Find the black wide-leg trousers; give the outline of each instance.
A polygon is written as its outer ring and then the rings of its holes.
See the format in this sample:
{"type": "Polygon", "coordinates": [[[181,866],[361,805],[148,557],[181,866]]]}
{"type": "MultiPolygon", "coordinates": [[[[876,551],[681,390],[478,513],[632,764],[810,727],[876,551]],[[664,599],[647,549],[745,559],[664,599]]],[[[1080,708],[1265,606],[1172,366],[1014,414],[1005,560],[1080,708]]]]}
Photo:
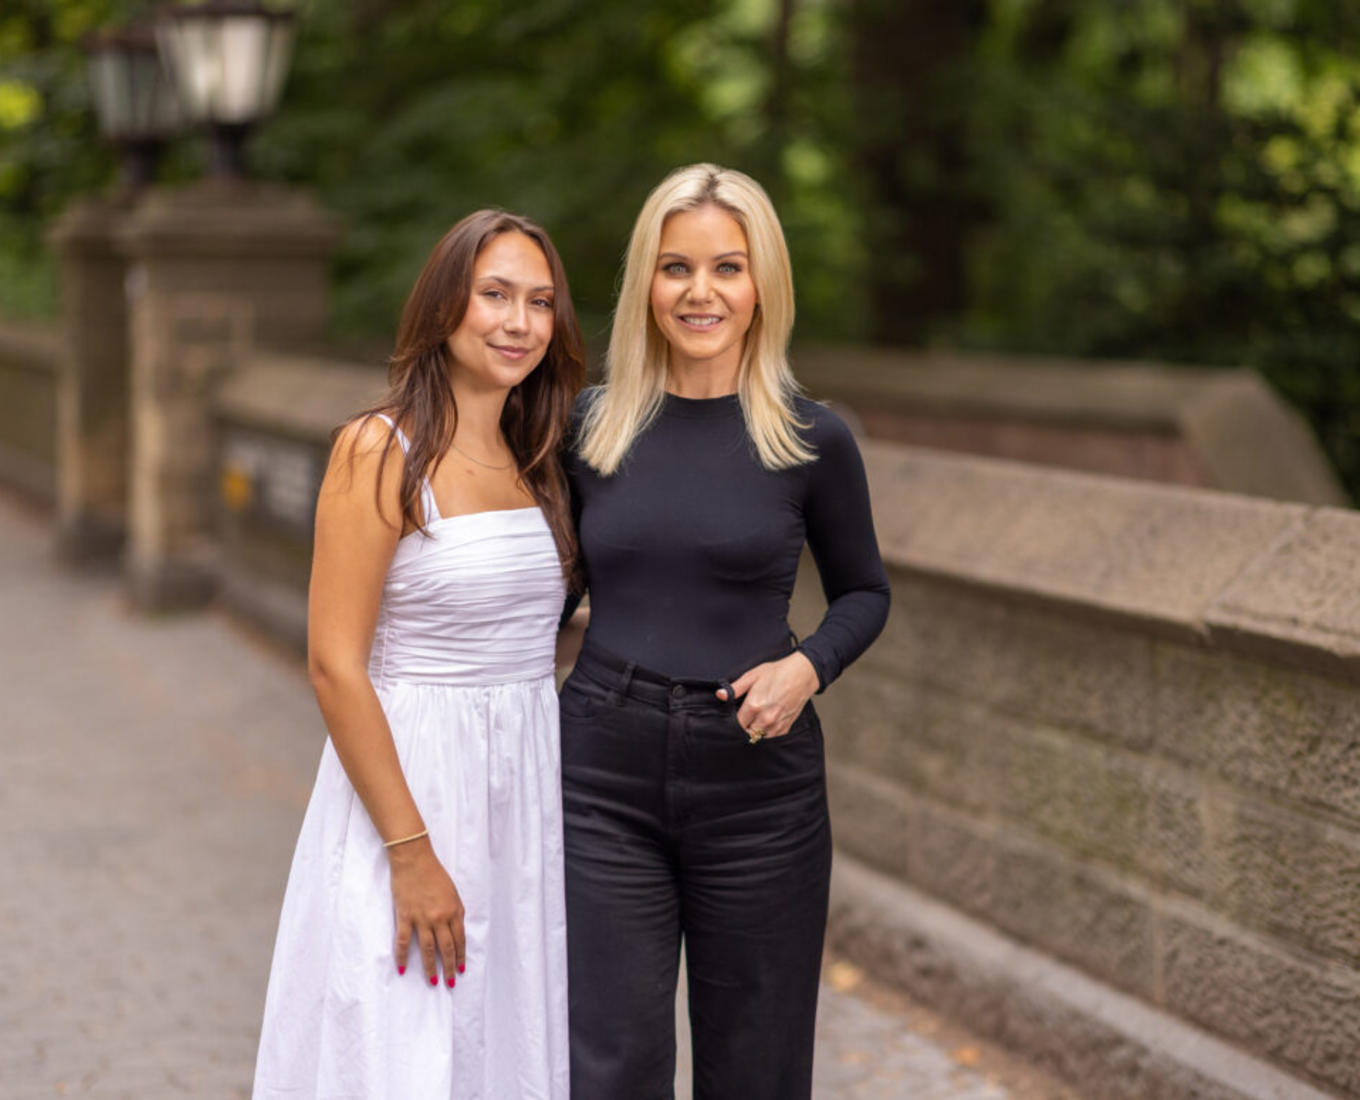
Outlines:
{"type": "Polygon", "coordinates": [[[831,850],[821,726],[808,705],[787,736],[751,744],[736,718],[737,704],[716,700],[717,681],[670,680],[587,645],[562,690],[561,709],[572,1092],[573,1100],[658,1100],[672,1097],[675,1060],[674,1002],[681,938],[685,944],[696,1100],[799,1100],[810,1096],[816,1004],[828,899],[831,850]]]}

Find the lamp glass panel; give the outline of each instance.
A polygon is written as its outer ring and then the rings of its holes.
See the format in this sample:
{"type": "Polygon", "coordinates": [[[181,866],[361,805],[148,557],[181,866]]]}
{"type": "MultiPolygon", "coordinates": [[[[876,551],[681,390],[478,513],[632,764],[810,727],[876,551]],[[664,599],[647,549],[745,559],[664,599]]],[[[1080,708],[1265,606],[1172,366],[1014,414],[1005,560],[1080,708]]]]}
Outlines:
{"type": "Polygon", "coordinates": [[[291,20],[274,20],[273,25],[265,85],[264,111],[272,112],[278,104],[290,66],[296,31],[295,23],[291,20]]]}
{"type": "Polygon", "coordinates": [[[129,49],[103,49],[92,55],[89,61],[90,82],[101,132],[112,140],[135,140],[165,137],[175,128],[177,117],[173,95],[156,54],[147,50],[129,49]]]}
{"type": "Polygon", "coordinates": [[[105,137],[116,138],[121,135],[130,112],[126,102],[126,86],[122,78],[120,58],[106,50],[90,55],[88,69],[93,100],[100,129],[105,137]]]}
{"type": "Polygon", "coordinates": [[[131,115],[130,122],[134,136],[163,136],[173,129],[175,122],[174,100],[158,56],[153,52],[139,50],[128,55],[128,81],[130,92],[131,115]]]}
{"type": "Polygon", "coordinates": [[[173,74],[175,85],[185,111],[196,120],[212,119],[212,107],[216,89],[220,83],[221,57],[216,47],[215,20],[206,18],[165,20],[157,29],[163,55],[173,74]]]}
{"type": "Polygon", "coordinates": [[[221,79],[214,102],[214,117],[216,121],[231,123],[251,122],[261,117],[266,111],[265,97],[270,45],[271,20],[248,16],[226,16],[220,22],[220,37],[221,79]]]}

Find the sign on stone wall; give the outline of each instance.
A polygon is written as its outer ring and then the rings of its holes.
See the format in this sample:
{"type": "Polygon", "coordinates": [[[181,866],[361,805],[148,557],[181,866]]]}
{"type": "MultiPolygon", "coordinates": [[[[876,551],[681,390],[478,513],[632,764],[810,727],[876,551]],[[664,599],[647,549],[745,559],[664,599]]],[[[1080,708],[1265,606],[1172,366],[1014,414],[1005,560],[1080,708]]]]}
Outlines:
{"type": "Polygon", "coordinates": [[[310,537],[322,470],[317,454],[309,445],[228,427],[224,433],[219,470],[219,492],[223,505],[234,515],[250,518],[306,538],[310,537]]]}

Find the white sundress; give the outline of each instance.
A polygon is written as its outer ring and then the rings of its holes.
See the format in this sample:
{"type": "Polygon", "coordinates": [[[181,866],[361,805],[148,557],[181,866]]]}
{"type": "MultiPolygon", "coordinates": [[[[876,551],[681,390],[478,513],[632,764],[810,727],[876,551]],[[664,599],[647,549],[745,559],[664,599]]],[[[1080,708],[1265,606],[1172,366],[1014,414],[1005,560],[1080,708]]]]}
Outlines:
{"type": "Polygon", "coordinates": [[[380,838],[327,739],[290,872],[272,962],[254,1085],[255,1100],[568,1100],[567,985],[558,709],[554,685],[554,645],[564,588],[555,542],[539,508],[439,517],[427,482],[423,496],[430,538],[417,531],[401,538],[386,578],[369,668],[409,786],[434,846],[465,904],[466,966],[453,989],[428,984],[415,938],[403,977],[394,964],[394,919],[387,857],[380,838]]]}

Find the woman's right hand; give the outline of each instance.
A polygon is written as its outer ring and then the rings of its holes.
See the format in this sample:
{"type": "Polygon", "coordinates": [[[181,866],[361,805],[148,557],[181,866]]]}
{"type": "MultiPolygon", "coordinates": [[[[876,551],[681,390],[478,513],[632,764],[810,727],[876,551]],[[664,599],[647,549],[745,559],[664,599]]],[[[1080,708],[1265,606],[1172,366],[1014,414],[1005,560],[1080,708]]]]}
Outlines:
{"type": "Polygon", "coordinates": [[[438,982],[437,957],[442,964],[447,987],[455,986],[455,974],[464,972],[465,957],[464,907],[455,885],[435,854],[428,836],[388,850],[396,925],[395,961],[399,972],[404,974],[413,931],[421,954],[426,979],[432,986],[438,982]]]}

